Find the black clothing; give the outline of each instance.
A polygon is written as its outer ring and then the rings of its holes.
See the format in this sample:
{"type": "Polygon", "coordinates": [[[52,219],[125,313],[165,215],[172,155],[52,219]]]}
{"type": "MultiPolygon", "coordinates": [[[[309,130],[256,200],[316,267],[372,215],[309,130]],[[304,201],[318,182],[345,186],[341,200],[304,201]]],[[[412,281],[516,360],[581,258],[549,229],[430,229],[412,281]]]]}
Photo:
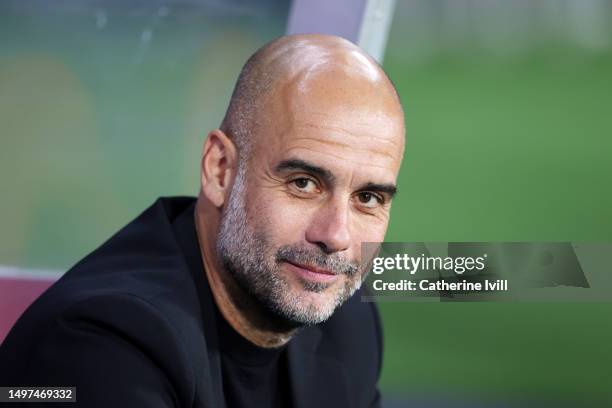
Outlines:
{"type": "MultiPolygon", "coordinates": [[[[359,291],[325,323],[303,329],[282,349],[250,353],[248,347],[255,347],[239,336],[221,317],[216,308],[203,268],[194,223],[194,198],[162,198],[100,247],[77,264],[28,308],[0,347],[0,386],[76,386],[77,402],[65,404],[70,407],[193,407],[222,408],[239,401],[227,393],[240,398],[249,397],[249,391],[245,389],[259,369],[277,379],[266,382],[257,399],[267,392],[276,392],[277,398],[272,404],[285,405],[285,398],[295,407],[368,407],[381,405],[376,383],[381,369],[382,346],[380,323],[374,304],[361,302],[359,291]],[[249,356],[256,359],[269,368],[248,370],[249,356]]],[[[250,406],[259,407],[255,401],[250,406]]]]}
{"type": "Polygon", "coordinates": [[[234,330],[221,315],[217,313],[219,338],[223,339],[220,344],[222,374],[224,391],[227,407],[231,408],[256,407],[268,407],[281,408],[290,406],[288,375],[286,361],[286,347],[271,349],[258,347],[247,340],[234,330]]]}

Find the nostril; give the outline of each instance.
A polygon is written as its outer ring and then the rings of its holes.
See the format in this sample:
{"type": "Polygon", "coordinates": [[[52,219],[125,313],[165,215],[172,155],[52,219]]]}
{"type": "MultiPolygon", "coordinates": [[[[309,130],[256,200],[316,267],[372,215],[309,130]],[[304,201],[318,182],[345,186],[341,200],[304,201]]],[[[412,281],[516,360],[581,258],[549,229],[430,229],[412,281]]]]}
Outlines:
{"type": "Polygon", "coordinates": [[[329,246],[324,243],[319,241],[320,242],[316,242],[316,244],[325,254],[329,254],[333,252],[333,250],[329,248],[329,246]]]}

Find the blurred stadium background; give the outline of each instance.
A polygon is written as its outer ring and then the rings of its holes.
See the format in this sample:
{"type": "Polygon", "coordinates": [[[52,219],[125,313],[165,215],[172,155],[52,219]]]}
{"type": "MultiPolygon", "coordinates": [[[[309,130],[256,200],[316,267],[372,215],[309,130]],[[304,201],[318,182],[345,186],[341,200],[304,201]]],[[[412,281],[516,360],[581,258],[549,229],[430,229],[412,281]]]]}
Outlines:
{"type": "MultiPolygon", "coordinates": [[[[285,32],[291,5],[289,0],[226,1],[4,0],[0,4],[0,272],[7,276],[39,276],[65,270],[135,216],[159,195],[197,194],[198,162],[205,133],[219,124],[240,67],[254,49],[285,32]]],[[[408,144],[387,241],[611,241],[612,232],[612,2],[603,0],[397,0],[383,65],[398,88],[406,111],[408,144]]],[[[385,360],[381,386],[389,401],[411,401],[419,406],[489,406],[493,404],[607,406],[612,400],[611,303],[550,304],[442,303],[381,303],[385,329],[385,360]]],[[[6,311],[16,299],[8,295],[6,279],[0,306],[6,311]]]]}

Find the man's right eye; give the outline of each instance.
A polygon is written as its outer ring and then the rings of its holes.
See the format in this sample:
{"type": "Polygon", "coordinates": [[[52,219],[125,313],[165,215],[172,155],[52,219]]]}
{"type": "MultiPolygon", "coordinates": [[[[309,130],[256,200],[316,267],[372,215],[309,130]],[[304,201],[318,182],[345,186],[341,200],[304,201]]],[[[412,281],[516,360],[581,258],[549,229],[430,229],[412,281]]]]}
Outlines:
{"type": "Polygon", "coordinates": [[[314,193],[318,191],[318,188],[314,180],[304,177],[293,179],[290,184],[293,184],[298,191],[305,193],[314,193]]]}

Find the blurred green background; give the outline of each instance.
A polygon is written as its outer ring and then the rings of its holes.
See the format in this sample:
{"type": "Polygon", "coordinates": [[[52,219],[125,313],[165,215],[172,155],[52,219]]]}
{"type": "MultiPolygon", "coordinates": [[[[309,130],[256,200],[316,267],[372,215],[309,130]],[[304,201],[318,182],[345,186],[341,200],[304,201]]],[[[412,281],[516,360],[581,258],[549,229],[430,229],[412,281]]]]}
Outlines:
{"type": "MultiPolygon", "coordinates": [[[[52,3],[31,0],[0,2],[0,186],[0,265],[65,270],[162,195],[197,194],[199,153],[207,131],[219,125],[240,66],[257,47],[284,32],[289,6],[287,1],[222,2],[206,1],[58,1],[52,3]]],[[[612,235],[612,92],[611,3],[606,1],[398,1],[383,64],[402,95],[407,121],[407,148],[387,241],[611,241],[612,235]]],[[[391,395],[456,395],[602,403],[612,400],[612,304],[381,303],[385,329],[385,358],[381,389],[391,395]]]]}

